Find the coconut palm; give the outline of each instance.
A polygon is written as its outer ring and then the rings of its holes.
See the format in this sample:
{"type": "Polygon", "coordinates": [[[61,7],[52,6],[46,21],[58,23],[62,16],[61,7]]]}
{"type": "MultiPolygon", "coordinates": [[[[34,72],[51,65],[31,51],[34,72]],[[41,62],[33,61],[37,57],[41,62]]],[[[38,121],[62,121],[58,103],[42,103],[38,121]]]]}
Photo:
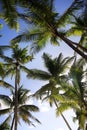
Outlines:
{"type": "MultiPolygon", "coordinates": [[[[59,39],[63,40],[64,42],[80,55],[84,58],[87,59],[87,55],[83,53],[83,49],[87,54],[87,49],[83,46],[82,45],[78,48],[77,49],[78,43],[72,41],[65,36],[66,32],[67,31],[63,30],[63,26],[65,29],[66,23],[65,21],[69,20],[70,13],[72,14],[77,8],[78,7],[80,8],[82,5],[82,1],[74,1],[70,7],[67,10],[64,14],[65,15],[60,16],[58,15],[60,14],[55,11],[54,10],[54,6],[52,5],[50,0],[44,1],[45,0],[41,1],[42,0],[34,1],[30,0],[28,1],[29,5],[29,11],[25,12],[25,18],[26,16],[28,21],[28,18],[30,23],[30,18],[34,26],[34,30],[33,28],[30,32],[30,30],[26,30],[21,34],[12,40],[12,43],[23,41],[27,41],[31,40],[33,41],[32,48],[35,50],[33,51],[38,51],[47,44],[50,39],[51,43],[58,45],[59,43],[59,39]]],[[[54,3],[53,0],[52,3],[54,3]]]]}
{"type": "Polygon", "coordinates": [[[17,43],[15,46],[12,46],[12,53],[11,57],[4,55],[5,54],[0,55],[0,59],[1,57],[4,61],[4,64],[7,68],[6,75],[10,75],[9,74],[13,76],[15,76],[15,130],[17,130],[17,112],[18,100],[17,91],[20,81],[20,69],[24,68],[22,69],[25,70],[23,69],[27,67],[22,66],[24,65],[22,64],[28,63],[32,58],[32,56],[28,55],[27,52],[27,48],[22,49],[18,47],[17,43]]]}
{"type": "MultiPolygon", "coordinates": [[[[34,105],[30,105],[29,102],[29,100],[31,97],[29,94],[30,91],[26,89],[22,88],[24,87],[22,85],[18,90],[18,107],[17,105],[18,109],[17,114],[18,118],[17,123],[21,124],[20,123],[20,119],[21,119],[26,123],[29,125],[31,125],[35,126],[32,121],[33,120],[37,122],[38,123],[40,123],[40,121],[32,115],[32,112],[38,112],[39,110],[39,108],[38,107],[34,105]]],[[[14,123],[15,119],[15,110],[14,112],[15,104],[15,92],[13,89],[11,92],[11,96],[4,95],[0,95],[0,99],[6,104],[7,108],[0,109],[0,115],[8,114],[8,118],[10,115],[12,119],[12,121],[10,121],[9,126],[10,124],[10,129],[12,130],[15,122],[14,123]]]]}
{"type": "MultiPolygon", "coordinates": [[[[70,57],[63,58],[63,56],[61,52],[58,57],[53,59],[47,54],[44,53],[43,56],[44,64],[47,70],[47,71],[40,70],[36,69],[33,69],[29,70],[28,75],[29,78],[38,79],[45,81],[48,81],[48,83],[41,87],[35,94],[35,96],[40,98],[43,99],[43,98],[45,99],[49,99],[49,102],[51,106],[54,102],[57,108],[57,104],[55,99],[55,102],[53,97],[52,96],[52,95],[57,94],[59,94],[60,89],[61,91],[61,87],[59,88],[55,87],[58,85],[63,81],[63,82],[67,80],[67,77],[65,73],[69,66],[68,66],[71,62],[73,59],[73,57],[69,58],[70,57]]],[[[64,114],[61,114],[63,118],[67,124],[70,130],[72,130],[69,125],[64,116],[62,115],[64,114]]]]}
{"type": "Polygon", "coordinates": [[[69,82],[67,83],[62,83],[62,87],[64,91],[64,92],[61,96],[61,101],[60,99],[57,95],[53,97],[57,100],[58,98],[58,102],[60,100],[58,107],[57,114],[58,114],[68,109],[73,109],[75,111],[76,117],[75,116],[74,120],[77,119],[79,123],[79,128],[77,129],[81,129],[86,130],[85,128],[85,124],[87,117],[87,87],[86,89],[87,83],[86,84],[87,80],[85,77],[85,75],[87,72],[83,70],[83,68],[85,64],[84,60],[83,59],[79,59],[77,62],[77,60],[75,61],[70,69],[69,78],[70,76],[69,82]]]}

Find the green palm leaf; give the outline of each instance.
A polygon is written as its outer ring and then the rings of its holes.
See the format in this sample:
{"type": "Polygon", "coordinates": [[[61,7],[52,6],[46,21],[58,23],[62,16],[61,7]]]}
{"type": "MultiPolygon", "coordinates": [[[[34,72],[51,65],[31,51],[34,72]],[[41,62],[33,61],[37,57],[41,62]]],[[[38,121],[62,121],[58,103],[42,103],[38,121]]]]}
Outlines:
{"type": "Polygon", "coordinates": [[[47,72],[35,69],[32,69],[28,71],[28,73],[27,77],[30,78],[32,77],[34,79],[38,79],[36,78],[40,79],[47,80],[52,76],[47,72]]]}
{"type": "Polygon", "coordinates": [[[11,105],[12,101],[10,97],[5,95],[1,95],[0,93],[0,99],[5,102],[6,105],[11,105]]]}
{"type": "Polygon", "coordinates": [[[30,125],[31,123],[31,121],[27,118],[29,117],[38,123],[40,123],[40,121],[31,114],[28,110],[23,107],[18,108],[20,109],[20,116],[22,117],[23,121],[24,121],[30,125]]]}
{"type": "Polygon", "coordinates": [[[22,109],[23,109],[33,112],[38,112],[39,110],[39,108],[37,106],[33,105],[23,105],[19,108],[22,109]]]}
{"type": "Polygon", "coordinates": [[[8,113],[8,115],[10,111],[11,113],[11,108],[6,108],[8,109],[1,109],[0,111],[0,115],[4,115],[8,113]]]}
{"type": "Polygon", "coordinates": [[[72,14],[73,14],[82,7],[82,3],[84,3],[80,0],[81,1],[73,1],[69,8],[64,12],[64,14],[59,17],[57,25],[59,26],[57,27],[62,27],[62,23],[64,25],[66,25],[66,23],[70,23],[70,19],[72,18],[72,14]]]}
{"type": "Polygon", "coordinates": [[[0,86],[2,86],[6,88],[14,89],[14,87],[10,84],[2,80],[0,80],[0,86]]]}
{"type": "Polygon", "coordinates": [[[52,90],[54,86],[51,84],[49,83],[45,85],[40,88],[34,95],[34,96],[38,98],[47,97],[45,96],[50,95],[51,91],[51,88],[52,90]]]}

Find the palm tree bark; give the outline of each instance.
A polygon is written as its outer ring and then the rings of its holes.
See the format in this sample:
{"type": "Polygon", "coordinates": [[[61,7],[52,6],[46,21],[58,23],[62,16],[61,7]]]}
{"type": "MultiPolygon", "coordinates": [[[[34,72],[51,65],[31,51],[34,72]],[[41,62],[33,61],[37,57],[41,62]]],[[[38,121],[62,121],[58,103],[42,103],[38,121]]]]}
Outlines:
{"type": "MultiPolygon", "coordinates": [[[[61,115],[66,124],[69,129],[70,130],[72,130],[68,122],[62,113],[61,114],[61,115]]],[[[57,108],[58,110],[58,106],[55,99],[54,100],[55,105],[57,108]]]]}
{"type": "Polygon", "coordinates": [[[79,45],[69,39],[65,37],[57,32],[56,31],[55,35],[62,39],[64,42],[76,52],[85,59],[87,60],[87,56],[84,52],[84,49],[87,54],[87,50],[83,47],[80,46],[80,50],[77,46],[79,45]],[[81,50],[82,48],[83,52],[81,50]],[[75,46],[76,44],[76,48],[75,46]]]}
{"type": "Polygon", "coordinates": [[[14,122],[15,117],[13,116],[11,127],[11,129],[10,130],[14,129],[13,128],[14,122]]]}
{"type": "Polygon", "coordinates": [[[15,121],[14,124],[15,122],[14,126],[14,130],[17,130],[17,123],[18,119],[17,115],[18,109],[18,89],[17,91],[18,87],[17,89],[18,79],[18,65],[16,65],[16,70],[15,83],[15,101],[14,114],[15,121]]]}

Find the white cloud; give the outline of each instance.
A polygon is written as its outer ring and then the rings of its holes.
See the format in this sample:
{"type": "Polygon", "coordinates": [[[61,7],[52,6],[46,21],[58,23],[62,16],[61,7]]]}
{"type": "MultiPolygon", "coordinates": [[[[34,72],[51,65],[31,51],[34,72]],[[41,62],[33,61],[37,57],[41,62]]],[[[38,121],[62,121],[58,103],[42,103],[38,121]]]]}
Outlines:
{"type": "Polygon", "coordinates": [[[42,106],[40,109],[41,112],[48,112],[49,110],[50,109],[45,106],[42,106]]]}
{"type": "Polygon", "coordinates": [[[49,103],[43,102],[40,100],[38,100],[39,107],[41,112],[48,112],[50,108],[48,104],[49,103]]]}

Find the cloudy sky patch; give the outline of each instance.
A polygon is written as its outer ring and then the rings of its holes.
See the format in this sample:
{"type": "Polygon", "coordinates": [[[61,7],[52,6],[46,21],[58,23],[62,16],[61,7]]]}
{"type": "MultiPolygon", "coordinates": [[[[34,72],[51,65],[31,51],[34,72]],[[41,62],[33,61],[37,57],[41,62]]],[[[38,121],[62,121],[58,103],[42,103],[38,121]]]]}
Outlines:
{"type": "Polygon", "coordinates": [[[48,103],[44,102],[43,102],[40,100],[38,100],[38,104],[40,109],[40,112],[48,112],[50,108],[48,103]]]}

